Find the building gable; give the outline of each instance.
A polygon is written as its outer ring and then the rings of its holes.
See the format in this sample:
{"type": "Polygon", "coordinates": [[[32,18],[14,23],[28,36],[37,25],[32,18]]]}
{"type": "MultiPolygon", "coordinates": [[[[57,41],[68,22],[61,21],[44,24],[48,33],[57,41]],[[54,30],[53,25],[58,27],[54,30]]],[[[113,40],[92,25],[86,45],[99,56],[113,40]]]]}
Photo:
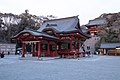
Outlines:
{"type": "Polygon", "coordinates": [[[55,30],[59,33],[60,32],[67,32],[77,30],[77,25],[79,20],[77,16],[75,16],[73,17],[66,18],[51,20],[45,21],[43,24],[37,31],[42,32],[44,29],[51,28],[55,30]]]}

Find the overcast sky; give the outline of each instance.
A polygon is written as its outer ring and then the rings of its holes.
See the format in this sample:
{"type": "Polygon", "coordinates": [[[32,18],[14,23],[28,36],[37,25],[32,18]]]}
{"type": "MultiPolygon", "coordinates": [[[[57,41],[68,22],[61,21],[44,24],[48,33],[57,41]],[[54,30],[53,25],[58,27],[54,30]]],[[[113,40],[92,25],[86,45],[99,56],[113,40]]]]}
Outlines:
{"type": "Polygon", "coordinates": [[[29,11],[29,13],[34,14],[39,16],[42,15],[46,16],[47,15],[52,15],[56,16],[60,18],[74,16],[79,15],[80,21],[81,26],[83,24],[87,24],[89,20],[93,19],[99,16],[103,13],[113,13],[120,12],[120,0],[0,0],[0,12],[5,13],[10,13],[19,14],[23,13],[25,9],[28,9],[29,11]]]}

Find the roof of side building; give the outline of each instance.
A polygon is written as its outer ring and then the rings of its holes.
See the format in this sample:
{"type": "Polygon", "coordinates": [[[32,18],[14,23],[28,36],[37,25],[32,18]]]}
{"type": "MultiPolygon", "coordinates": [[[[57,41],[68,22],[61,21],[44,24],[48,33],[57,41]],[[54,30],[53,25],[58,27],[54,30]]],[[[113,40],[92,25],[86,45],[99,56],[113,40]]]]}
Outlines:
{"type": "Polygon", "coordinates": [[[115,48],[120,46],[120,43],[102,43],[100,46],[100,48],[115,48]]]}
{"type": "Polygon", "coordinates": [[[104,19],[96,19],[94,20],[90,20],[88,24],[86,26],[100,25],[107,24],[107,21],[104,19]]]}

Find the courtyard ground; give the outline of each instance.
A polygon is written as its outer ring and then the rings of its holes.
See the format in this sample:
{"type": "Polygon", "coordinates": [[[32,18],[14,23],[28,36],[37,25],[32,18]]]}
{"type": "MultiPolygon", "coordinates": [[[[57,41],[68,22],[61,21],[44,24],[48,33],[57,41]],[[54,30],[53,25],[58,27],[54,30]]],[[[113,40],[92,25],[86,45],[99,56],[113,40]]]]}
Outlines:
{"type": "Polygon", "coordinates": [[[0,80],[120,80],[120,57],[118,56],[98,56],[88,57],[76,59],[60,59],[46,58],[42,58],[42,60],[20,60],[20,56],[10,55],[5,55],[5,58],[0,58],[0,80]]]}

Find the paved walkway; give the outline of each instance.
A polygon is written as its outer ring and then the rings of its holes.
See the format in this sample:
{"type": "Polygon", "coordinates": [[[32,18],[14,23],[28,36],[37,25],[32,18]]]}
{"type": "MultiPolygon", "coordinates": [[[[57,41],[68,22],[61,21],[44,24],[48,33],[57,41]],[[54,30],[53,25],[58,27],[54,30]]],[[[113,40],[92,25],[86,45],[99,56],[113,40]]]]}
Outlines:
{"type": "Polygon", "coordinates": [[[42,60],[19,60],[20,56],[9,55],[8,57],[6,54],[5,58],[0,59],[0,80],[120,80],[120,56],[98,56],[88,57],[76,59],[58,59],[52,60],[49,58],[43,58],[43,62],[42,60]]]}

